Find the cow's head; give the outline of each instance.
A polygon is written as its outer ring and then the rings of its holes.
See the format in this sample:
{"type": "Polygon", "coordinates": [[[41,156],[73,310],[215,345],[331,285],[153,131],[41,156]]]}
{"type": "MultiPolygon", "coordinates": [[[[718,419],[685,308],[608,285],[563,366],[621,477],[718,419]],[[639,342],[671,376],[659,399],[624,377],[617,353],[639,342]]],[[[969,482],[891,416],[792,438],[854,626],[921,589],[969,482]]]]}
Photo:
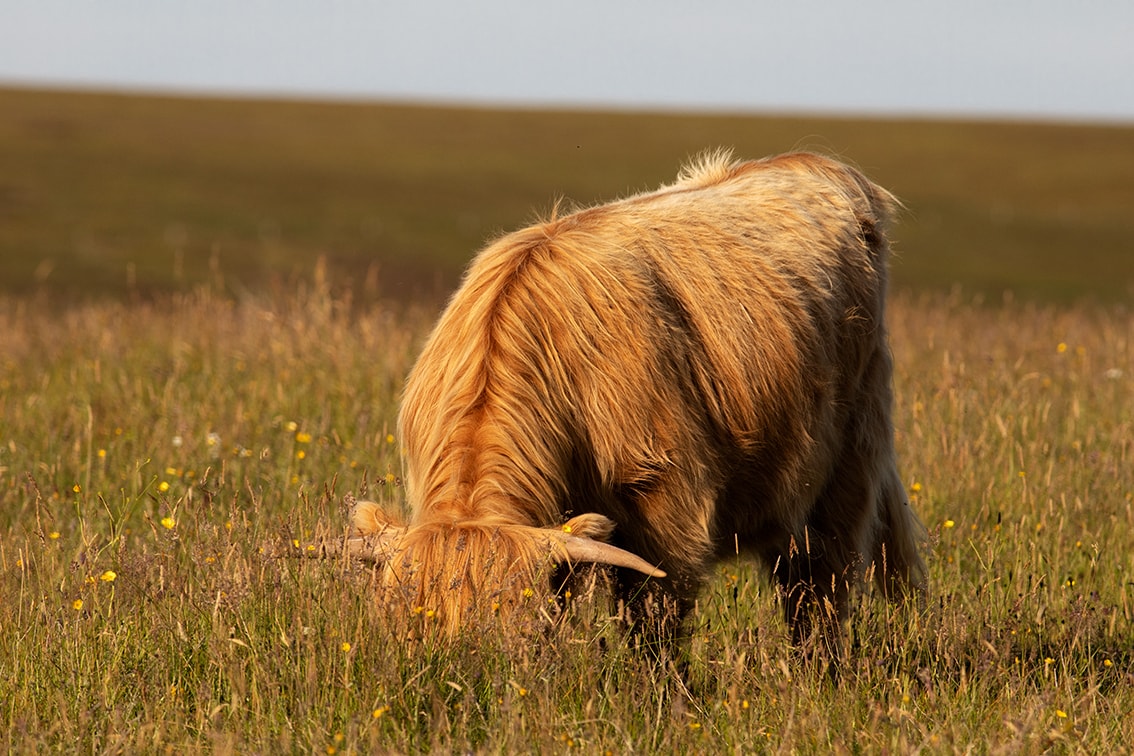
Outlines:
{"type": "Polygon", "coordinates": [[[346,540],[343,548],[353,556],[381,564],[386,600],[399,609],[420,616],[422,622],[452,636],[469,623],[491,616],[508,617],[527,605],[534,617],[555,587],[549,582],[560,566],[590,563],[628,568],[658,579],[667,574],[634,554],[607,543],[615,523],[600,514],[583,514],[555,528],[539,528],[491,518],[459,520],[449,516],[427,517],[411,525],[402,524],[373,502],[358,502],[352,515],[354,531],[346,540]]]}

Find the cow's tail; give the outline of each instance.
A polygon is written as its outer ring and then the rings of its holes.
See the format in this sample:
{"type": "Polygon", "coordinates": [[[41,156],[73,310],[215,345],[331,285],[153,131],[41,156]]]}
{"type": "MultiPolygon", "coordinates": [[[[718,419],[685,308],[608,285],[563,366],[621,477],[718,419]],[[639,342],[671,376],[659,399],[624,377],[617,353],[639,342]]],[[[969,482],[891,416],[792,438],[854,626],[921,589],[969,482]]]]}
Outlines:
{"type": "Polygon", "coordinates": [[[913,594],[922,600],[927,588],[927,570],[922,554],[928,540],[927,531],[912,507],[896,469],[890,472],[883,484],[879,505],[875,551],[873,555],[876,582],[888,597],[896,599],[908,594],[913,594]]]}

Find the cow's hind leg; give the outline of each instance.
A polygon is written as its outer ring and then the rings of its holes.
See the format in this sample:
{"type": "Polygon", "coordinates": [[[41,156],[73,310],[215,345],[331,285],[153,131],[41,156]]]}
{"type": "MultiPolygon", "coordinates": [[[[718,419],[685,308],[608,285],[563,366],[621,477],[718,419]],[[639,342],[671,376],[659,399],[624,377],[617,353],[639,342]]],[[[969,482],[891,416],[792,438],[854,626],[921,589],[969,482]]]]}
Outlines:
{"type": "Polygon", "coordinates": [[[921,549],[927,538],[926,530],[912,509],[896,470],[892,470],[883,482],[880,493],[872,556],[876,582],[888,599],[895,601],[911,596],[919,603],[924,602],[926,587],[926,567],[921,555],[921,549]]]}

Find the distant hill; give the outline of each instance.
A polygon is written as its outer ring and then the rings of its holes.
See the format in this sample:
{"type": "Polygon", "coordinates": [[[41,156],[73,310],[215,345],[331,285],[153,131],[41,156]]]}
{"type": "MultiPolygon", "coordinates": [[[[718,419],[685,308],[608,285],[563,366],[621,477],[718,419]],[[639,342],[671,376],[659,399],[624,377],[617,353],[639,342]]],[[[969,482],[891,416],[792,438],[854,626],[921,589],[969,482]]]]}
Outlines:
{"type": "Polygon", "coordinates": [[[608,200],[671,180],[682,161],[704,149],[727,145],[743,158],[799,149],[815,149],[851,161],[898,195],[907,207],[896,229],[895,286],[940,290],[955,286],[999,298],[1005,290],[1023,299],[1118,301],[1134,297],[1134,127],[1081,125],[417,107],[404,105],[175,98],[0,89],[0,291],[18,295],[36,291],[66,299],[159,294],[214,280],[233,290],[255,290],[311,275],[320,258],[334,286],[354,288],[359,296],[441,297],[454,286],[465,263],[487,239],[535,219],[560,198],[583,205],[608,200]]]}

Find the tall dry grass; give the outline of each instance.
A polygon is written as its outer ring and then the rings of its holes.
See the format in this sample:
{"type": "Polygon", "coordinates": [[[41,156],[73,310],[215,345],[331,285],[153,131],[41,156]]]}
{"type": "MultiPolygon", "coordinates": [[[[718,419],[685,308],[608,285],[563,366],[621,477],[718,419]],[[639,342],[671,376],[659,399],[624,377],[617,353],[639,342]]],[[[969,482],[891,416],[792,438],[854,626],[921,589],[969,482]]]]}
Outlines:
{"type": "Polygon", "coordinates": [[[899,454],[911,495],[930,529],[931,598],[924,611],[886,605],[864,592],[848,634],[849,660],[836,684],[789,648],[771,586],[747,562],[724,563],[693,617],[683,682],[668,665],[628,650],[600,596],[572,602],[571,620],[523,646],[488,637],[412,647],[398,640],[398,629],[427,617],[389,617],[372,604],[369,572],[348,564],[295,559],[293,542],[342,527],[342,495],[363,493],[393,506],[401,501],[394,421],[399,386],[429,325],[429,315],[355,306],[317,282],[275,299],[236,301],[206,291],[162,303],[62,306],[50,301],[0,299],[0,748],[7,750],[249,752],[626,751],[859,752],[974,749],[981,752],[1113,751],[1134,742],[1134,604],[1134,315],[1128,309],[973,303],[962,297],[899,295],[892,303],[899,454]]]}

